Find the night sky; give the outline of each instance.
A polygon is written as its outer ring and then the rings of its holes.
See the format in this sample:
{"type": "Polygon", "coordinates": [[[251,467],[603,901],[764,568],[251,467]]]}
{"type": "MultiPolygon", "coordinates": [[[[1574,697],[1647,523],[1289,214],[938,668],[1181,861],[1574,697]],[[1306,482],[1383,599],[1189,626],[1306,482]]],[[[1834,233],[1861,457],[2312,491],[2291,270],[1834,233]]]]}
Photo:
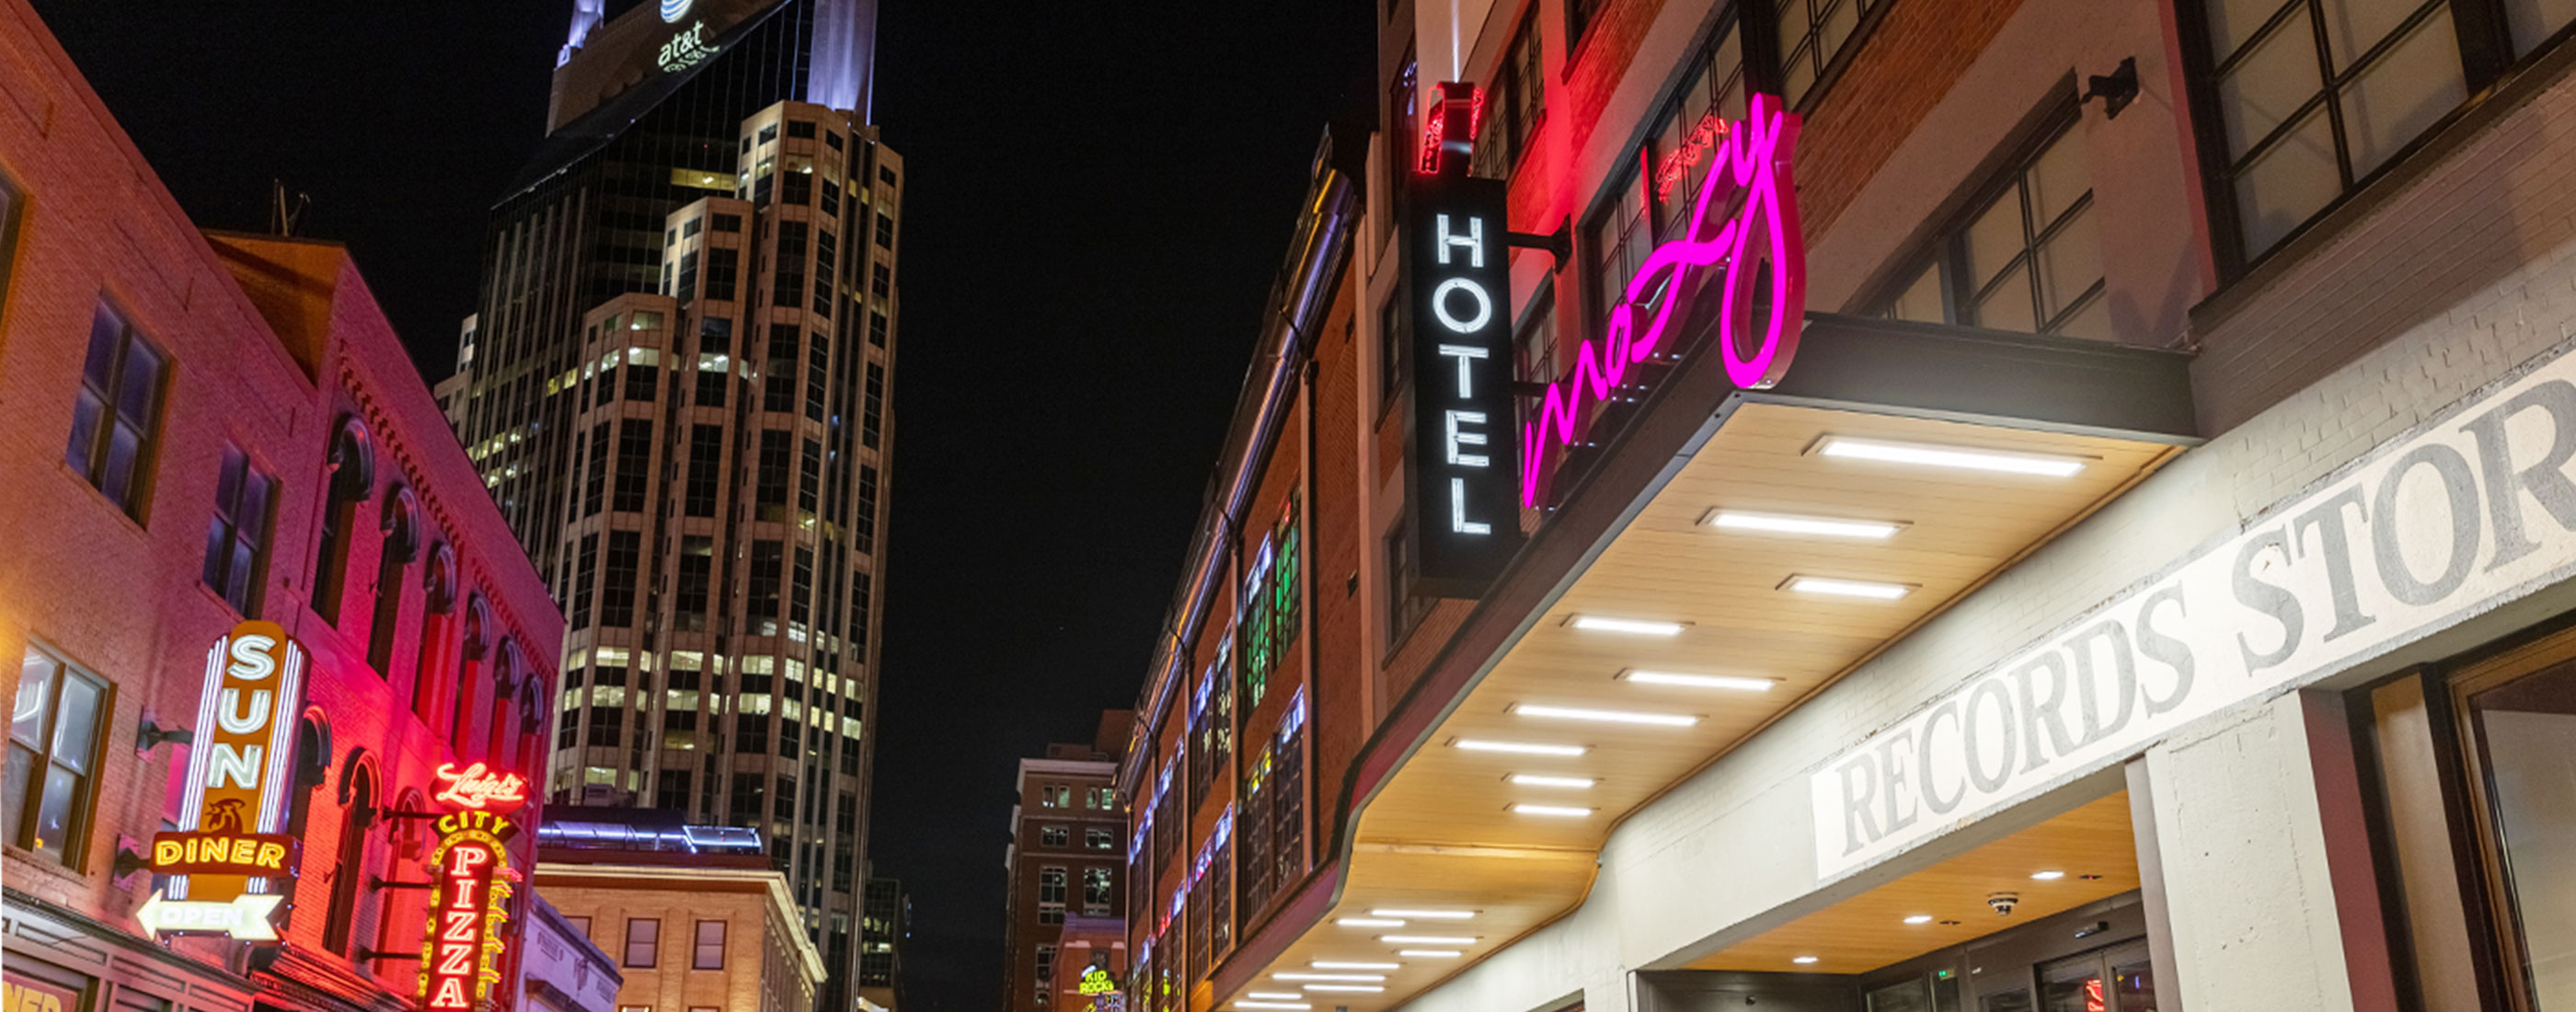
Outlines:
{"type": "MultiPolygon", "coordinates": [[[[875,120],[908,161],[895,448],[873,843],[878,873],[903,878],[916,904],[907,995],[918,1012],[974,1012],[998,1005],[1004,852],[1013,762],[1055,740],[1087,740],[1100,708],[1130,706],[1145,670],[1324,123],[1370,119],[1375,32],[1372,0],[1163,4],[883,0],[875,120]]],[[[485,208],[539,142],[549,74],[571,1],[209,4],[146,0],[34,0],[40,13],[183,206],[204,228],[263,229],[272,178],[311,196],[300,233],[346,243],[427,377],[449,373],[459,320],[474,309],[485,208]]]]}

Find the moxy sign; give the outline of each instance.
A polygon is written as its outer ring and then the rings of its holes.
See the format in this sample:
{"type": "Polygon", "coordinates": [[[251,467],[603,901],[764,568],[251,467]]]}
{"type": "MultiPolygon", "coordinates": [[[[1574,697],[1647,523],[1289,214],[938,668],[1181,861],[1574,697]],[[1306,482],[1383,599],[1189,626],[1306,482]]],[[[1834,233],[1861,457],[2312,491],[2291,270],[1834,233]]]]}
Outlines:
{"type": "Polygon", "coordinates": [[[296,712],[299,707],[308,654],[275,623],[252,621],[238,625],[207,652],[196,726],[198,737],[190,751],[178,831],[156,835],[152,850],[154,871],[175,876],[165,892],[156,892],[136,915],[151,933],[213,932],[244,940],[271,941],[278,938],[270,919],[295,875],[299,855],[294,840],[280,834],[289,797],[288,776],[296,712]]]}
{"type": "Polygon", "coordinates": [[[509,863],[507,844],[517,831],[516,824],[498,812],[471,807],[439,817],[434,824],[438,840],[428,862],[434,876],[419,982],[420,1008],[429,1012],[456,1012],[488,1006],[494,985],[502,981],[501,959],[505,951],[509,903],[521,875],[509,863]]]}
{"type": "Polygon", "coordinates": [[[1806,271],[1791,165],[1801,121],[1773,96],[1754,94],[1744,121],[1704,118],[1687,143],[1658,165],[1658,197],[1699,157],[1709,164],[1681,233],[1652,250],[1618,294],[1600,341],[1585,340],[1576,352],[1573,374],[1548,386],[1537,418],[1525,427],[1520,503],[1534,508],[1539,502],[1544,454],[1536,450],[1543,435],[1565,446],[1579,440],[1584,399],[1606,403],[1621,386],[1629,367],[1652,357],[1709,268],[1722,270],[1716,346],[1729,380],[1739,388],[1758,389],[1774,386],[1790,367],[1804,318],[1806,271]],[[1757,320],[1757,303],[1768,306],[1757,320]]]}
{"type": "Polygon", "coordinates": [[[1468,85],[1445,81],[1426,113],[1420,158],[1409,185],[1409,234],[1403,250],[1413,369],[1412,535],[1416,543],[1415,587],[1442,596],[1475,596],[1510,561],[1523,540],[1509,478],[1520,452],[1512,437],[1511,315],[1504,183],[1467,177],[1466,170],[1482,106],[1481,94],[1468,85]]]}

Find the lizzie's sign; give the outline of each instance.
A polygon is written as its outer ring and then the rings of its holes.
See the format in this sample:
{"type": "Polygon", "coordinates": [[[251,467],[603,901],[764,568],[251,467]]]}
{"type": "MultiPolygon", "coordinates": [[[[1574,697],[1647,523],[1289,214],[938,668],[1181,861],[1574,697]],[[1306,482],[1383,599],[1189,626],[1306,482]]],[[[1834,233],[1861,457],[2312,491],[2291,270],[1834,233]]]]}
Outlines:
{"type": "Polygon", "coordinates": [[[2546,360],[2346,466],[2319,486],[2264,510],[2231,537],[2204,546],[2056,632],[2016,652],[1821,766],[1810,782],[1820,878],[1859,867],[2066,780],[2130,757],[2176,729],[2227,707],[2347,670],[2576,572],[2576,359],[2562,348],[2546,360]]]}

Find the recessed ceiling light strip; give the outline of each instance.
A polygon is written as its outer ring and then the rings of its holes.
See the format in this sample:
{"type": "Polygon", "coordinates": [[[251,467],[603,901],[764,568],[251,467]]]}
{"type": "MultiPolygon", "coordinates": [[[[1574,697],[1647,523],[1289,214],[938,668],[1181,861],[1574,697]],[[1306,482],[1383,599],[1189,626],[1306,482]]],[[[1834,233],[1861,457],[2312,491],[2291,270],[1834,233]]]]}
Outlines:
{"type": "Polygon", "coordinates": [[[1907,525],[1897,522],[1856,520],[1748,512],[1726,509],[1711,510],[1703,522],[1707,525],[1721,529],[1753,532],[1882,540],[1889,538],[1907,525]]]}
{"type": "Polygon", "coordinates": [[[1597,782],[1591,778],[1515,773],[1506,778],[1512,783],[1527,786],[1584,789],[1592,788],[1597,782]]]}
{"type": "Polygon", "coordinates": [[[1582,756],[1587,750],[1586,746],[1459,738],[1452,741],[1452,746],[1462,750],[1570,757],[1582,756]]]}
{"type": "Polygon", "coordinates": [[[1713,675],[1630,669],[1617,676],[1622,680],[1638,683],[1753,692],[1768,691],[1779,683],[1779,679],[1739,676],[1713,675]]]}
{"type": "Polygon", "coordinates": [[[1820,456],[1980,471],[2052,477],[2069,477],[2086,467],[2086,458],[2007,451],[1982,450],[1927,444],[1836,436],[1826,436],[1815,448],[1820,456]]]}

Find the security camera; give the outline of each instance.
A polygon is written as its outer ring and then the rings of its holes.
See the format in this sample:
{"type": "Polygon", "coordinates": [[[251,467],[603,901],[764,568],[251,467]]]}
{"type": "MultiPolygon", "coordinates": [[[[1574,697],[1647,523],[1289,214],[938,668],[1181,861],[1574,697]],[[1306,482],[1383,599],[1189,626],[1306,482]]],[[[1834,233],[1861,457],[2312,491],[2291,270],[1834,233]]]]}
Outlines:
{"type": "Polygon", "coordinates": [[[1994,892],[1989,895],[1986,902],[1998,915],[2009,916],[2015,907],[2019,899],[2018,894],[2013,892],[1994,892]]]}

